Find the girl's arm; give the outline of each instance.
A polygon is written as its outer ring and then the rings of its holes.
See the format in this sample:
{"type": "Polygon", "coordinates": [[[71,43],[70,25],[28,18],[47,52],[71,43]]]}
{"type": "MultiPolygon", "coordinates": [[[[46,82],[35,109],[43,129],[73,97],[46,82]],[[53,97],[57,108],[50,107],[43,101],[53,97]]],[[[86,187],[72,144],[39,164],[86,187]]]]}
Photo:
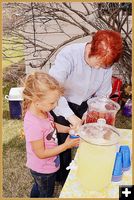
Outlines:
{"type": "Polygon", "coordinates": [[[69,136],[68,136],[65,142],[62,144],[51,149],[47,149],[45,148],[43,139],[35,141],[33,141],[31,142],[32,148],[32,149],[38,158],[39,157],[40,159],[44,159],[50,157],[55,156],[68,149],[73,147],[74,146],[78,146],[79,144],[79,138],[75,139],[70,139],[69,136]]]}
{"type": "Polygon", "coordinates": [[[69,130],[72,129],[68,126],[65,126],[58,123],[55,123],[56,128],[59,133],[69,133],[69,130]]]}

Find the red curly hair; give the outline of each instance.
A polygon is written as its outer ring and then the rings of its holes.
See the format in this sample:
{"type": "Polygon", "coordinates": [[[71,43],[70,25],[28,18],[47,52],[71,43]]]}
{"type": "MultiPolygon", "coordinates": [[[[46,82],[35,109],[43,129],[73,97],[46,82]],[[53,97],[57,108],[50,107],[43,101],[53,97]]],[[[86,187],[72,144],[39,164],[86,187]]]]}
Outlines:
{"type": "Polygon", "coordinates": [[[123,49],[123,44],[121,34],[119,32],[108,30],[98,30],[93,37],[91,44],[91,49],[89,55],[88,53],[88,57],[95,56],[100,57],[100,59],[103,65],[105,65],[107,67],[113,64],[113,63],[118,61],[122,53],[123,49]]]}

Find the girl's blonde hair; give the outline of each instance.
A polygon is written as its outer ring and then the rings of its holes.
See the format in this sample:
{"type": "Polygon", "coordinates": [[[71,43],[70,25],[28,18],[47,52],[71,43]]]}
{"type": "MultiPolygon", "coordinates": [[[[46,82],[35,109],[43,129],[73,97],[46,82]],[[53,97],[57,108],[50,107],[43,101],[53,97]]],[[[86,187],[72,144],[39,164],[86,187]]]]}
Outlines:
{"type": "Polygon", "coordinates": [[[24,82],[23,99],[24,99],[23,101],[22,108],[23,112],[22,116],[24,117],[26,111],[29,107],[33,99],[36,98],[40,99],[45,98],[50,91],[55,91],[59,92],[60,97],[64,93],[64,89],[55,78],[54,78],[48,74],[43,72],[35,72],[27,76],[24,82]]]}

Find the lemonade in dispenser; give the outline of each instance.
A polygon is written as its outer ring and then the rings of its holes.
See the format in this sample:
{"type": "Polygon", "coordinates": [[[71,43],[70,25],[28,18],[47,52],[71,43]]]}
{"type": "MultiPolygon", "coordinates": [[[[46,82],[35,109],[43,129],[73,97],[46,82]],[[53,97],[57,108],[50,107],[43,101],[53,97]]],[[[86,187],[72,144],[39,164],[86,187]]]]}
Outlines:
{"type": "Polygon", "coordinates": [[[82,125],[79,130],[79,134],[81,139],[80,141],[80,145],[78,149],[78,165],[77,176],[81,184],[81,186],[89,191],[99,191],[103,189],[108,186],[111,182],[112,172],[114,165],[115,158],[117,149],[117,145],[119,141],[119,134],[115,128],[110,125],[107,125],[105,119],[100,119],[95,123],[90,123],[82,125]]]}

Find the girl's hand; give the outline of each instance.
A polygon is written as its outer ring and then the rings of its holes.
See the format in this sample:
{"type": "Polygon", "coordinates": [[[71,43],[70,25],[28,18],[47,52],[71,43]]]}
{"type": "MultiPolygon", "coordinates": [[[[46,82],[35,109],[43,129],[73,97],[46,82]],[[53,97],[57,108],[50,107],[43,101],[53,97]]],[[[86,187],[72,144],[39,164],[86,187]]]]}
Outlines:
{"type": "Polygon", "coordinates": [[[82,120],[75,115],[71,115],[68,119],[68,120],[71,124],[71,126],[70,127],[75,130],[78,130],[79,128],[82,124],[82,120]]]}
{"type": "Polygon", "coordinates": [[[69,149],[76,146],[79,146],[80,138],[72,139],[71,140],[70,136],[68,136],[65,141],[64,144],[66,147],[66,149],[69,149]]]}

